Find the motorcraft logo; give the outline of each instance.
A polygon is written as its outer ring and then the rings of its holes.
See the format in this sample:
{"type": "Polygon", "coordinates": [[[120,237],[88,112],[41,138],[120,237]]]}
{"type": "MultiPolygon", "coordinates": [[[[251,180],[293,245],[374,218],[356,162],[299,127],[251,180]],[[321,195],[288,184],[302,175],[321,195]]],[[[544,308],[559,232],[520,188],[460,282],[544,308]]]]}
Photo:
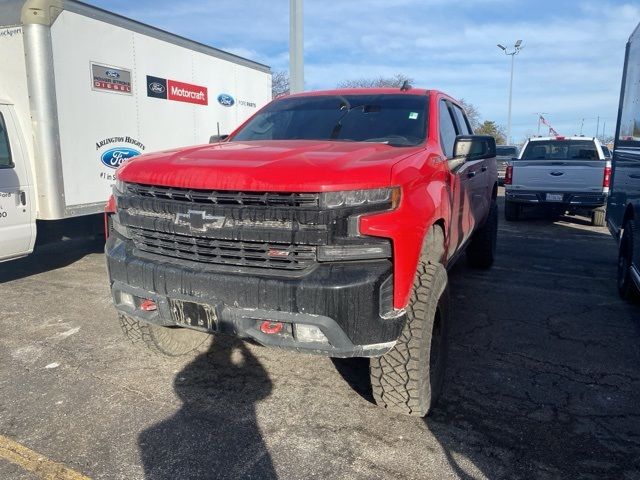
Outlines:
{"type": "Polygon", "coordinates": [[[141,142],[128,136],[122,137],[112,137],[96,142],[96,150],[100,151],[105,148],[108,148],[100,154],[100,160],[103,165],[112,169],[116,169],[129,159],[141,154],[145,149],[145,145],[141,142]]]}
{"type": "Polygon", "coordinates": [[[202,105],[208,105],[208,91],[207,87],[187,83],[155,76],[147,75],[147,96],[150,97],[202,105]]]}
{"type": "Polygon", "coordinates": [[[191,230],[205,232],[210,229],[218,229],[223,227],[226,219],[226,217],[209,215],[204,211],[189,210],[187,213],[177,213],[175,217],[175,223],[178,225],[188,226],[191,230]]]}
{"type": "Polygon", "coordinates": [[[132,95],[131,71],[126,69],[91,62],[92,88],[95,91],[104,91],[114,93],[132,95]]]}

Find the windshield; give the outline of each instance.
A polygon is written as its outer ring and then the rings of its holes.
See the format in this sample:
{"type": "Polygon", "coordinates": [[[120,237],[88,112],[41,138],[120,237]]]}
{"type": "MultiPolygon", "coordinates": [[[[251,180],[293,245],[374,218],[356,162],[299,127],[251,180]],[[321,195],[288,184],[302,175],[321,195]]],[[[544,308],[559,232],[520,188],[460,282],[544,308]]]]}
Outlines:
{"type": "Polygon", "coordinates": [[[578,140],[572,141],[554,140],[552,141],[541,141],[529,142],[522,156],[521,160],[534,160],[538,159],[551,160],[595,160],[599,159],[598,153],[594,141],[586,141],[578,140]]]}
{"type": "Polygon", "coordinates": [[[427,96],[383,94],[384,95],[330,95],[286,98],[273,102],[258,113],[240,130],[230,140],[239,141],[266,140],[319,140],[377,142],[399,147],[404,146],[414,146],[424,142],[426,134],[427,96]]]}
{"type": "Polygon", "coordinates": [[[508,146],[497,146],[496,149],[496,155],[499,156],[509,156],[513,157],[517,156],[517,151],[516,147],[508,146]]]}

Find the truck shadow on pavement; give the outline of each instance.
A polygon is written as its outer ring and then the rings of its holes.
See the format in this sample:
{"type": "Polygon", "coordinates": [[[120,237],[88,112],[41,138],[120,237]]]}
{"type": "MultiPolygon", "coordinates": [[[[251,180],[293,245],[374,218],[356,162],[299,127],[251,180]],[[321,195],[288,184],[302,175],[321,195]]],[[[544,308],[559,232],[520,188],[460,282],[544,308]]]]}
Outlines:
{"type": "Polygon", "coordinates": [[[241,340],[223,336],[216,336],[208,352],[201,354],[175,376],[174,387],[183,404],[179,411],[169,418],[143,431],[137,438],[146,477],[150,479],[210,478],[223,479],[255,478],[266,479],[277,477],[269,454],[257,424],[255,408],[257,403],[269,395],[272,389],[272,383],[266,371],[241,340]]]}
{"type": "Polygon", "coordinates": [[[86,238],[79,239],[67,240],[37,247],[34,253],[26,257],[3,263],[0,263],[0,283],[11,281],[66,267],[80,260],[87,255],[96,253],[100,253],[104,251],[104,241],[86,238]]]}

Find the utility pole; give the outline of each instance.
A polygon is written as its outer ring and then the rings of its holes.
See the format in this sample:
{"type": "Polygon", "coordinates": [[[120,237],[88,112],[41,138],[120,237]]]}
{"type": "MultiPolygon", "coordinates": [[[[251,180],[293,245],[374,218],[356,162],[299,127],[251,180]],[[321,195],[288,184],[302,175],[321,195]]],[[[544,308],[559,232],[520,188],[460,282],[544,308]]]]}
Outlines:
{"type": "Polygon", "coordinates": [[[304,91],[304,72],[303,49],[303,0],[290,0],[290,84],[290,93],[298,93],[304,91]]]}
{"type": "Polygon", "coordinates": [[[514,51],[508,51],[507,48],[500,44],[497,45],[505,54],[511,56],[511,68],[509,90],[508,116],[507,131],[507,144],[511,145],[511,128],[512,120],[511,122],[512,106],[512,93],[513,87],[514,65],[514,57],[521,51],[522,40],[517,40],[514,46],[514,51]]]}
{"type": "Polygon", "coordinates": [[[597,119],[597,124],[596,133],[595,137],[598,138],[599,132],[599,126],[600,120],[600,116],[598,116],[597,119]]]}

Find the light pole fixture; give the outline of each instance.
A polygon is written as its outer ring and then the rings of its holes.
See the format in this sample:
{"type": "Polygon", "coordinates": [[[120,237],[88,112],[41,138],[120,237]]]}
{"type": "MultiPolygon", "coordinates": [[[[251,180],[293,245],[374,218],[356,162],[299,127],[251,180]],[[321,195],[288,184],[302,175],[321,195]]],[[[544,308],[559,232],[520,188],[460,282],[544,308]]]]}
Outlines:
{"type": "Polygon", "coordinates": [[[512,50],[510,50],[506,47],[501,44],[496,45],[507,55],[511,57],[511,71],[510,75],[509,96],[508,114],[507,133],[507,144],[511,144],[511,139],[512,97],[513,84],[514,66],[514,60],[515,56],[519,53],[522,48],[522,40],[517,40],[514,45],[512,50]]]}

